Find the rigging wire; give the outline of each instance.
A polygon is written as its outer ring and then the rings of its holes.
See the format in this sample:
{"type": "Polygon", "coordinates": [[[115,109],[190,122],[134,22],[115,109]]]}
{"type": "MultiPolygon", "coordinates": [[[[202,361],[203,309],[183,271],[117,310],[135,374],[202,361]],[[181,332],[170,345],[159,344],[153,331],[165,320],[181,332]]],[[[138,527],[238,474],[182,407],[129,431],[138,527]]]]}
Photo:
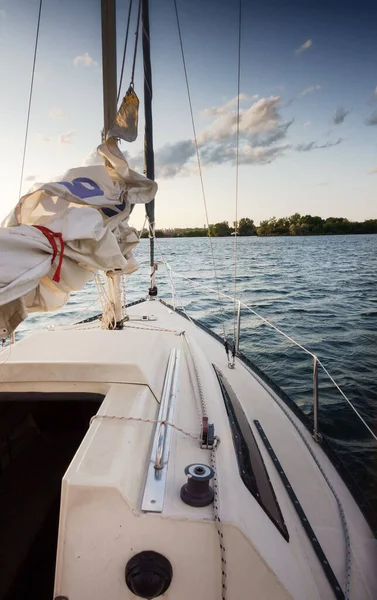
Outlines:
{"type": "Polygon", "coordinates": [[[35,69],[40,27],[42,4],[43,0],[40,0],[39,5],[35,43],[33,60],[31,81],[29,97],[27,116],[25,135],[24,142],[22,162],[21,169],[19,191],[19,198],[21,197],[21,193],[22,187],[24,170],[28,137],[30,119],[31,107],[34,85],[35,69]]]}
{"type": "Polygon", "coordinates": [[[225,342],[227,338],[226,336],[224,318],[223,307],[221,299],[216,264],[214,253],[212,238],[210,231],[208,212],[201,163],[199,149],[197,139],[195,122],[194,117],[189,83],[185,57],[182,37],[179,16],[178,12],[177,1],[174,0],[174,4],[177,24],[180,46],[183,65],[190,112],[196,154],[199,174],[202,194],[203,201],[205,210],[206,222],[208,230],[208,235],[216,283],[219,304],[220,304],[222,315],[222,319],[223,337],[225,342]]]}
{"type": "MultiPolygon", "coordinates": [[[[236,322],[237,302],[236,298],[237,288],[237,248],[238,226],[238,205],[239,183],[239,161],[240,113],[240,92],[241,70],[241,28],[242,6],[242,0],[239,0],[238,38],[238,62],[237,85],[237,111],[236,134],[236,170],[235,193],[235,217],[234,252],[234,290],[233,295],[234,299],[233,308],[233,345],[235,350],[236,338],[236,322]]],[[[235,352],[233,352],[233,364],[235,359],[235,352]]]]}
{"type": "Polygon", "coordinates": [[[117,97],[117,102],[118,104],[120,96],[123,78],[125,62],[128,42],[129,33],[130,21],[132,9],[133,0],[129,0],[129,6],[127,22],[126,28],[126,32],[124,46],[122,62],[120,77],[118,90],[117,97]]]}
{"type": "Polygon", "coordinates": [[[130,87],[134,88],[134,79],[136,60],[137,55],[137,51],[139,32],[140,26],[141,4],[141,0],[139,0],[138,13],[137,18],[137,22],[135,36],[134,54],[133,59],[132,71],[131,78],[130,87]]]}

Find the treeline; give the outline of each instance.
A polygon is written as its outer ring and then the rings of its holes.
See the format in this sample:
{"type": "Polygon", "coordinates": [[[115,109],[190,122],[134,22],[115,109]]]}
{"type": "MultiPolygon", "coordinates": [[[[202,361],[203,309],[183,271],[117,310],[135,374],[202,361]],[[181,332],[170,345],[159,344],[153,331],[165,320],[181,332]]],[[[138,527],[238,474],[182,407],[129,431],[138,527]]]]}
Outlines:
{"type": "Polygon", "coordinates": [[[377,233],[377,219],[372,219],[361,222],[356,222],[340,217],[332,217],[324,219],[318,216],[305,215],[304,217],[297,213],[289,217],[277,219],[275,217],[261,222],[257,230],[257,234],[261,236],[285,236],[290,235],[295,236],[314,235],[371,234],[377,233]]]}
{"type": "MultiPolygon", "coordinates": [[[[356,222],[340,217],[331,217],[326,219],[316,216],[307,215],[301,216],[298,212],[291,216],[278,219],[274,217],[260,222],[259,226],[255,225],[253,220],[249,218],[240,219],[237,230],[239,236],[299,236],[322,235],[367,234],[377,234],[377,219],[370,219],[363,222],[356,222]]],[[[235,222],[232,228],[227,221],[209,225],[209,231],[206,227],[200,228],[184,228],[156,229],[156,237],[165,237],[169,238],[178,237],[207,237],[209,232],[213,237],[223,237],[230,236],[236,231],[235,222]]],[[[148,233],[144,232],[141,237],[148,237],[148,233]]]]}

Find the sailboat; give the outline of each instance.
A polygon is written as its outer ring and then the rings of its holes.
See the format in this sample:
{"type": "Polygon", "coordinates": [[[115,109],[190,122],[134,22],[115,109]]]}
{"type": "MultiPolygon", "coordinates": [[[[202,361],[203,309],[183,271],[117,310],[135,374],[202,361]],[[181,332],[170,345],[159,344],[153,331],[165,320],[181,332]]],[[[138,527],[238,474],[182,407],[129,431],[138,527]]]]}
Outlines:
{"type": "Polygon", "coordinates": [[[377,543],[367,514],[361,510],[347,484],[347,478],[321,436],[318,421],[318,370],[322,363],[313,354],[314,382],[314,431],[294,403],[239,351],[242,301],[235,299],[236,333],[231,342],[212,333],[181,309],[158,297],[154,248],[154,199],[158,188],[154,180],[152,129],[152,93],[148,0],[140,0],[145,84],[145,176],[131,170],[118,147],[117,137],[134,137],[137,103],[132,88],[117,114],[115,30],[115,0],[102,0],[103,73],[105,117],[103,143],[98,147],[104,166],[72,169],[58,182],[49,183],[23,196],[1,230],[0,245],[4,270],[4,248],[15,257],[6,284],[0,289],[1,336],[6,344],[0,354],[0,546],[0,597],[9,600],[28,598],[63,600],[112,600],[160,597],[181,600],[236,600],[247,597],[262,600],[374,600],[377,596],[377,543]],[[100,271],[106,273],[107,287],[97,281],[104,308],[102,315],[87,319],[72,326],[34,333],[15,342],[14,330],[31,310],[53,310],[65,304],[72,290],[80,289],[100,271]],[[139,239],[127,223],[132,204],[145,203],[150,229],[150,284],[147,298],[125,306],[121,279],[136,268],[132,250],[139,239]]]}

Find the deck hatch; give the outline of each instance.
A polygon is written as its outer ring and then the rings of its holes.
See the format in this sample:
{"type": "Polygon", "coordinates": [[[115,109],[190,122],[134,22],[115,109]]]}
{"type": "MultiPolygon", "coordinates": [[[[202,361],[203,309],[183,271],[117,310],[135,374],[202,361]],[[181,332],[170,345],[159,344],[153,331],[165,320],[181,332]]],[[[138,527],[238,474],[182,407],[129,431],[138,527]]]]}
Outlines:
{"type": "Polygon", "coordinates": [[[278,529],[284,538],[289,542],[289,534],[281,511],[260,452],[248,420],[244,412],[237,396],[227,380],[219,369],[213,365],[219,382],[228,416],[232,434],[240,475],[243,482],[248,490],[254,497],[278,529]]]}

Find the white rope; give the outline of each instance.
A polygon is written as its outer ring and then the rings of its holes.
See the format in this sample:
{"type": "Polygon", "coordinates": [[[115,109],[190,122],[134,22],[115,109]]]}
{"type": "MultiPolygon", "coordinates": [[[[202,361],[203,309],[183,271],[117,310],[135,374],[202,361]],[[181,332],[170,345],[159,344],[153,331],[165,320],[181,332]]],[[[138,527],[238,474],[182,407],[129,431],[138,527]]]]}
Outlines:
{"type": "MultiPolygon", "coordinates": [[[[138,236],[139,240],[140,240],[143,233],[146,228],[145,226],[147,221],[147,215],[144,220],[144,222],[141,230],[139,235],[138,236]]],[[[149,265],[149,260],[148,263],[149,265]]]]}
{"type": "Polygon", "coordinates": [[[146,330],[159,332],[163,332],[172,333],[175,335],[182,335],[184,332],[184,330],[176,330],[155,326],[147,325],[145,326],[141,320],[140,325],[134,325],[134,324],[127,321],[126,322],[122,324],[124,329],[130,328],[131,329],[146,330]]]}
{"type": "Polygon", "coordinates": [[[129,0],[129,6],[127,22],[126,29],[125,39],[123,53],[123,57],[122,62],[119,82],[117,96],[117,102],[118,104],[119,100],[121,92],[122,83],[124,72],[125,61],[126,57],[128,41],[130,22],[132,7],[133,0],[129,0]]]}
{"type": "Polygon", "coordinates": [[[226,600],[227,588],[227,570],[226,551],[224,542],[224,538],[222,522],[220,516],[220,503],[219,486],[217,472],[216,452],[220,444],[220,439],[216,436],[214,445],[211,452],[211,466],[213,469],[215,474],[213,480],[214,497],[213,506],[214,517],[219,540],[221,559],[222,589],[221,596],[222,600],[226,600]]]}
{"type": "Polygon", "coordinates": [[[183,43],[176,0],[174,0],[175,11],[178,31],[181,53],[184,72],[189,105],[192,126],[194,141],[196,155],[200,181],[203,201],[204,205],[206,221],[208,232],[208,236],[210,247],[217,288],[218,288],[218,299],[223,317],[222,322],[223,334],[224,340],[226,339],[225,322],[221,300],[221,296],[219,292],[219,285],[216,264],[214,253],[212,238],[210,231],[210,227],[209,220],[207,203],[200,157],[199,149],[197,140],[196,129],[191,98],[190,88],[189,83],[184,51],[183,43]]]}
{"type": "Polygon", "coordinates": [[[79,317],[82,321],[83,320],[82,318],[84,314],[90,308],[98,302],[99,302],[99,296],[95,297],[93,301],[88,304],[84,309],[80,309],[76,312],[74,317],[67,323],[61,326],[64,328],[77,324],[77,320],[79,317]]]}
{"type": "Polygon", "coordinates": [[[112,303],[109,298],[104,285],[98,273],[95,277],[95,281],[97,288],[98,294],[101,304],[103,314],[102,317],[102,324],[103,328],[108,329],[114,329],[116,326],[116,317],[114,308],[112,303]]]}
{"type": "MultiPolygon", "coordinates": [[[[220,516],[220,502],[219,485],[216,458],[216,452],[220,443],[220,438],[215,435],[214,443],[210,457],[211,465],[214,471],[213,484],[214,495],[213,508],[214,519],[218,535],[221,559],[221,581],[222,585],[221,596],[222,600],[226,600],[227,596],[227,572],[226,553],[222,523],[220,516]]],[[[195,401],[200,426],[202,429],[203,421],[203,417],[208,417],[208,413],[200,377],[195,358],[190,346],[187,336],[183,333],[182,337],[184,350],[189,373],[189,378],[195,401]],[[196,380],[196,387],[194,384],[194,376],[196,380]],[[191,363],[192,369],[190,368],[191,363]]]]}
{"type": "Polygon", "coordinates": [[[203,390],[200,379],[199,374],[194,355],[190,347],[190,343],[184,331],[181,339],[184,341],[184,350],[185,354],[187,360],[190,381],[196,404],[198,416],[201,425],[203,417],[208,417],[208,416],[203,390]],[[196,388],[194,382],[194,377],[192,376],[192,372],[194,374],[196,381],[196,388]],[[191,362],[192,369],[189,367],[191,362]]]}
{"type": "Polygon", "coordinates": [[[107,420],[114,420],[129,421],[146,423],[155,424],[163,424],[171,427],[188,437],[196,441],[200,440],[199,436],[196,436],[180,428],[173,423],[165,420],[159,420],[147,419],[136,417],[129,417],[113,415],[105,415],[97,414],[92,416],[90,420],[90,426],[96,419],[107,420]]]}
{"type": "Polygon", "coordinates": [[[11,343],[10,338],[8,344],[8,345],[0,348],[0,358],[5,357],[3,358],[5,359],[1,360],[0,365],[2,365],[6,363],[9,359],[11,355],[12,347],[13,344],[11,343]]]}
{"type": "Polygon", "coordinates": [[[38,45],[40,24],[41,19],[42,5],[42,0],[40,0],[39,5],[35,43],[33,61],[32,69],[32,73],[29,96],[27,116],[24,144],[22,161],[20,177],[19,194],[19,199],[21,196],[24,170],[28,137],[31,109],[32,99],[34,87],[34,82],[36,61],[38,45]]]}
{"type": "Polygon", "coordinates": [[[122,318],[125,319],[127,315],[126,307],[127,301],[126,275],[121,275],[120,280],[121,303],[122,313],[122,318]]]}

